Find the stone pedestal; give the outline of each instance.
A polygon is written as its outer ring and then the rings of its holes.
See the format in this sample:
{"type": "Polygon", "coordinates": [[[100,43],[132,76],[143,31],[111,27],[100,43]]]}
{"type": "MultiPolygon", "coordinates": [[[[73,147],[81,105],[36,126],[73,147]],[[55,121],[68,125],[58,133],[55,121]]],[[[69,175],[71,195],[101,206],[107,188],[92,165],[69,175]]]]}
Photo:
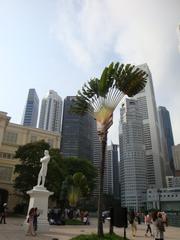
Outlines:
{"type": "Polygon", "coordinates": [[[36,208],[37,206],[38,212],[40,214],[38,218],[38,232],[42,232],[50,230],[49,229],[49,223],[47,218],[48,212],[48,199],[50,195],[53,195],[53,192],[48,191],[45,187],[40,186],[36,186],[31,190],[26,193],[30,195],[29,207],[28,208],[27,218],[28,218],[28,214],[30,209],[32,208],[36,208]]]}

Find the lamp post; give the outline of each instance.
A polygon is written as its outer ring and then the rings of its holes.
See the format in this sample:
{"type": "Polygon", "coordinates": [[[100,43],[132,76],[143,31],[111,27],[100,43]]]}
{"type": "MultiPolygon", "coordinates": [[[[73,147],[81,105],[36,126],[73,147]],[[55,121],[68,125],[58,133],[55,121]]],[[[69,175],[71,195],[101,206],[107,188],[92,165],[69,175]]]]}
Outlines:
{"type": "Polygon", "coordinates": [[[157,189],[158,197],[159,209],[161,212],[161,190],[159,189],[157,189]]]}

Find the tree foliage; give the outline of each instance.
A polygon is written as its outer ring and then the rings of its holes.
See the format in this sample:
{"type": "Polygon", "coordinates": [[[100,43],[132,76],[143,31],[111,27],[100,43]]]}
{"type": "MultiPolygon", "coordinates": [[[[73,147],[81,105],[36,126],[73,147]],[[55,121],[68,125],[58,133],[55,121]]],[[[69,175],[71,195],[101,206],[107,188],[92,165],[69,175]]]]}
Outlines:
{"type": "Polygon", "coordinates": [[[74,175],[76,173],[80,172],[86,176],[87,182],[89,189],[89,190],[91,193],[95,186],[95,182],[97,175],[97,171],[96,169],[90,161],[85,159],[81,159],[76,157],[69,157],[63,159],[63,166],[64,172],[66,176],[70,175],[74,175]]]}
{"type": "Polygon", "coordinates": [[[81,197],[86,197],[89,192],[89,189],[86,176],[80,172],[76,172],[72,177],[71,175],[67,176],[62,185],[63,185],[62,189],[61,190],[61,197],[65,198],[64,199],[64,200],[68,200],[69,205],[72,207],[76,207],[78,202],[79,201],[81,197]]]}
{"type": "Polygon", "coordinates": [[[96,171],[91,162],[84,160],[76,158],[63,158],[60,154],[60,149],[50,149],[49,144],[43,141],[29,143],[23,146],[20,146],[16,152],[15,157],[19,159],[20,163],[15,166],[15,171],[16,176],[14,184],[15,189],[22,193],[25,199],[29,196],[25,193],[32,188],[37,185],[37,180],[39,171],[41,167],[40,158],[44,157],[44,150],[49,150],[51,158],[49,163],[48,168],[45,185],[49,191],[54,192],[53,198],[58,202],[60,198],[61,189],[63,181],[65,180],[67,176],[72,175],[80,171],[86,176],[89,188],[92,192],[95,183],[94,183],[96,175],[96,171]]]}
{"type": "Polygon", "coordinates": [[[40,167],[40,159],[44,154],[44,150],[49,150],[50,147],[49,144],[43,141],[38,141],[40,142],[29,143],[25,145],[18,148],[14,157],[19,159],[20,163],[15,166],[15,171],[14,171],[17,176],[15,180],[14,187],[25,195],[26,195],[26,191],[32,189],[33,186],[37,185],[37,178],[40,167]]]}

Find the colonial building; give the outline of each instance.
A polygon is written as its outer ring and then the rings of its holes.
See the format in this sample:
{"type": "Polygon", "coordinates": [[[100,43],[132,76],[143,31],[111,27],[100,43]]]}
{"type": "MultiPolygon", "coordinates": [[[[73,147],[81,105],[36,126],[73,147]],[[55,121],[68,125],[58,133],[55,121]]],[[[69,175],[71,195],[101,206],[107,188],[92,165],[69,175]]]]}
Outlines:
{"type": "Polygon", "coordinates": [[[8,207],[10,211],[15,207],[17,203],[19,203],[20,199],[17,193],[13,187],[13,183],[15,178],[14,172],[15,164],[19,164],[19,160],[14,158],[15,152],[19,146],[24,145],[28,143],[36,141],[43,140],[49,143],[51,147],[55,148],[59,148],[60,144],[60,134],[53,132],[46,131],[41,129],[29,127],[12,123],[10,123],[10,117],[7,116],[7,113],[0,111],[0,205],[4,202],[8,202],[8,207]]]}

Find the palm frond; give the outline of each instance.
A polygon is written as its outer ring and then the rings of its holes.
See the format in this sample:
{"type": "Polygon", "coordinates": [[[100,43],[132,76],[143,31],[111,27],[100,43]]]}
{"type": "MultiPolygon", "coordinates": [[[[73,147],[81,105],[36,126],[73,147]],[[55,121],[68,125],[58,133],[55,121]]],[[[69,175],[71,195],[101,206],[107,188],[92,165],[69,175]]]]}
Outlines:
{"type": "Polygon", "coordinates": [[[100,78],[101,79],[95,78],[91,79],[88,83],[83,86],[81,91],[79,91],[71,111],[81,114],[88,112],[93,115],[94,118],[102,123],[108,122],[110,117],[111,117],[114,110],[124,95],[133,96],[143,89],[145,87],[147,75],[144,71],[130,64],[126,64],[126,65],[118,63],[112,63],[104,69],[100,78]]]}
{"type": "Polygon", "coordinates": [[[127,64],[128,65],[124,66],[121,65],[118,70],[118,74],[115,75],[116,81],[116,85],[118,89],[126,94],[130,97],[134,96],[135,95],[142,90],[145,86],[146,85],[147,73],[142,70],[138,68],[133,65],[127,64]]]}

